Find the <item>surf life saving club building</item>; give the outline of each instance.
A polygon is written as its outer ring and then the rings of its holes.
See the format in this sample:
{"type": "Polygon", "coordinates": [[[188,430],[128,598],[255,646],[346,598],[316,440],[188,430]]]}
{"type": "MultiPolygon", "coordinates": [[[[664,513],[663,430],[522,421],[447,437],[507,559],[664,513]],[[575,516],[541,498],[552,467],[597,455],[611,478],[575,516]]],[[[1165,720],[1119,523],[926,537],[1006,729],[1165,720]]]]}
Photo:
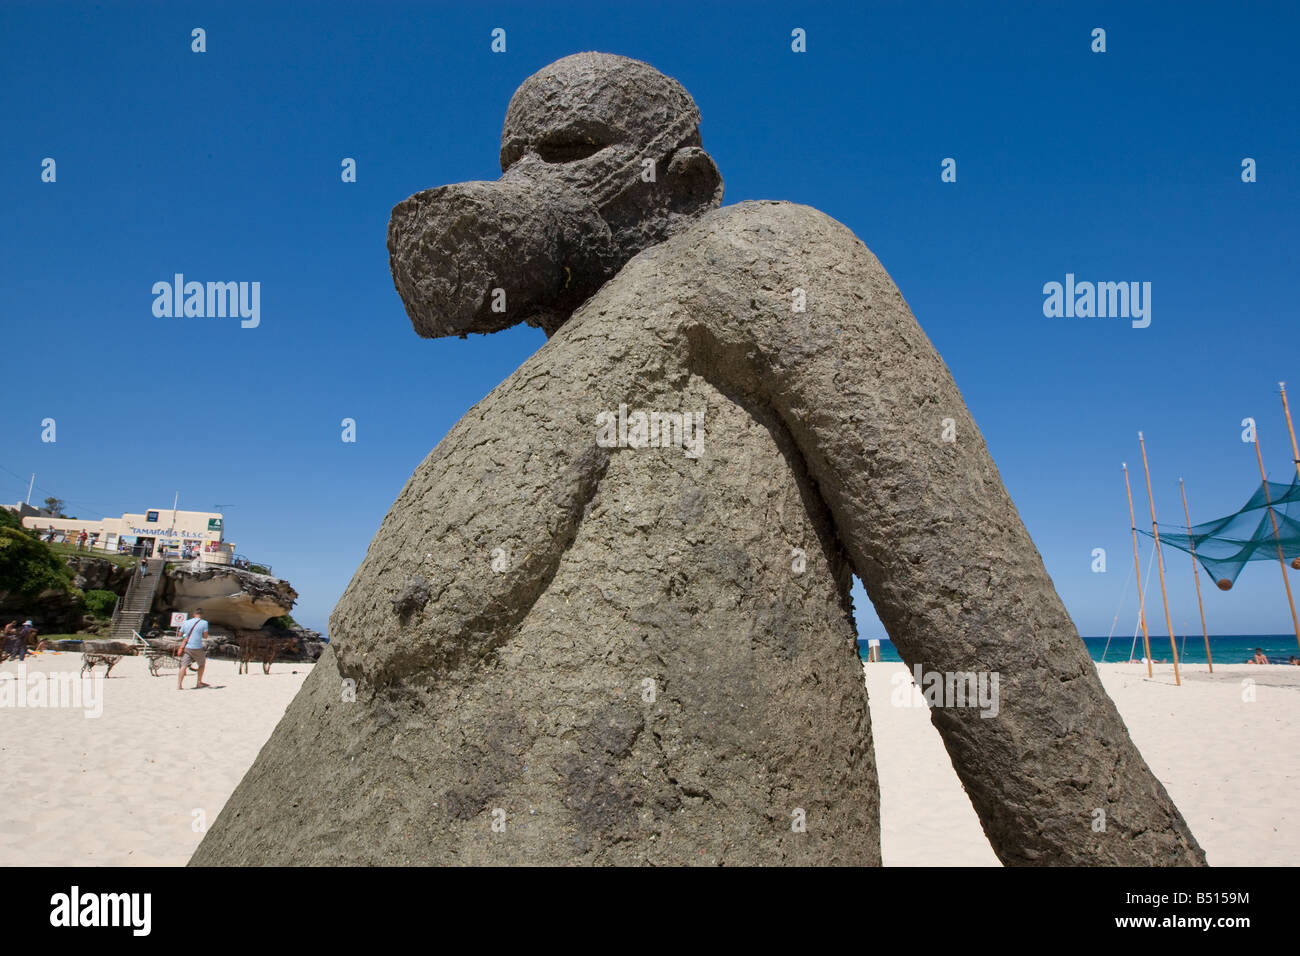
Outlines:
{"type": "Polygon", "coordinates": [[[219,513],[163,509],[150,509],[140,513],[124,513],[121,518],[106,518],[99,520],[63,519],[28,515],[21,520],[24,526],[36,530],[44,540],[77,544],[83,531],[87,534],[86,547],[91,550],[133,554],[144,557],[183,556],[187,548],[192,556],[214,564],[230,564],[234,555],[235,544],[224,540],[223,514],[219,513]]]}

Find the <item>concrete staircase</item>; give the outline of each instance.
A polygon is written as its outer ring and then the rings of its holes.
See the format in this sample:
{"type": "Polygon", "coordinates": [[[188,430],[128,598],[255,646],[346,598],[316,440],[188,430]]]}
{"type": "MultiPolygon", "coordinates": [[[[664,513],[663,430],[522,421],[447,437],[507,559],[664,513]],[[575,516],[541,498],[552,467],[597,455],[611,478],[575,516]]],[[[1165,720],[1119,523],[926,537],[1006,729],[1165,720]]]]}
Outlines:
{"type": "Polygon", "coordinates": [[[159,558],[149,558],[147,564],[149,573],[144,576],[137,572],[133,577],[126,593],[119,601],[113,617],[110,639],[131,642],[133,638],[133,632],[138,632],[151,608],[164,571],[165,561],[159,558]]]}

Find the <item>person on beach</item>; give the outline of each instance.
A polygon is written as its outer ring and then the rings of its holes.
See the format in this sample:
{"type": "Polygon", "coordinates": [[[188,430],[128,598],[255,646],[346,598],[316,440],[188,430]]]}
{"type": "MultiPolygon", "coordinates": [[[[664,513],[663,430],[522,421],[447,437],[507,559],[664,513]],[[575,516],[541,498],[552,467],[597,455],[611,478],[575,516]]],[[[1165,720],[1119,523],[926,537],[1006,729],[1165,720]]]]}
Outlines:
{"type": "Polygon", "coordinates": [[[37,633],[33,625],[32,621],[28,618],[18,630],[16,636],[16,649],[18,658],[20,661],[24,660],[30,648],[34,643],[34,639],[37,633]]]}
{"type": "Polygon", "coordinates": [[[183,639],[177,651],[180,656],[180,670],[178,678],[178,689],[183,689],[183,681],[191,662],[197,663],[198,667],[197,683],[195,689],[210,687],[203,680],[206,658],[203,641],[208,629],[208,624],[203,618],[203,609],[197,609],[193,617],[180,626],[180,632],[183,639]]]}
{"type": "Polygon", "coordinates": [[[12,621],[5,625],[2,635],[0,635],[0,654],[7,656],[12,655],[16,656],[17,621],[12,621]]]}
{"type": "Polygon", "coordinates": [[[879,638],[868,638],[868,662],[880,662],[880,653],[881,643],[879,638]]]}
{"type": "Polygon", "coordinates": [[[1255,650],[1255,654],[1253,660],[1248,663],[1267,665],[1270,662],[1264,653],[1261,648],[1257,647],[1255,650]]]}

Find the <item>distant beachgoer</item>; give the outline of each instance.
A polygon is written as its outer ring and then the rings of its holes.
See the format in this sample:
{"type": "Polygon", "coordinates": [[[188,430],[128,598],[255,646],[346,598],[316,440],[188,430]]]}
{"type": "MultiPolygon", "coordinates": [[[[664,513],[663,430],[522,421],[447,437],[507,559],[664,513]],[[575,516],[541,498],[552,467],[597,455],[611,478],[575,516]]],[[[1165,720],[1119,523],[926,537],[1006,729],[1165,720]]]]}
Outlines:
{"type": "Polygon", "coordinates": [[[1300,666],[1300,658],[1295,655],[1291,655],[1288,661],[1288,664],[1294,666],[1300,666]]]}
{"type": "Polygon", "coordinates": [[[1249,663],[1264,665],[1271,663],[1260,647],[1255,648],[1255,654],[1253,659],[1249,663]]]}
{"type": "Polygon", "coordinates": [[[55,530],[52,525],[48,529],[47,534],[45,539],[47,543],[53,543],[55,535],[55,530]]]}
{"type": "Polygon", "coordinates": [[[191,662],[198,663],[198,671],[196,689],[210,686],[203,681],[206,658],[203,639],[208,630],[208,624],[203,618],[203,609],[198,609],[193,617],[180,626],[180,632],[183,639],[177,652],[180,657],[180,671],[178,679],[178,689],[183,689],[183,681],[191,662]]]}
{"type": "Polygon", "coordinates": [[[84,528],[80,533],[77,539],[77,550],[82,550],[86,543],[88,536],[86,531],[84,528]]]}
{"type": "Polygon", "coordinates": [[[877,662],[881,661],[880,654],[881,642],[879,638],[868,638],[868,661],[877,662]]]}
{"type": "Polygon", "coordinates": [[[16,637],[18,657],[20,661],[24,659],[34,641],[37,633],[32,621],[28,618],[18,630],[16,637]]]}
{"type": "Polygon", "coordinates": [[[140,570],[140,574],[142,578],[148,575],[148,569],[147,558],[142,556],[140,562],[139,568],[140,570]]]}
{"type": "Polygon", "coordinates": [[[15,657],[20,661],[24,661],[27,651],[27,638],[31,622],[27,621],[20,627],[16,621],[11,621],[5,627],[3,633],[3,653],[11,657],[15,657]]]}

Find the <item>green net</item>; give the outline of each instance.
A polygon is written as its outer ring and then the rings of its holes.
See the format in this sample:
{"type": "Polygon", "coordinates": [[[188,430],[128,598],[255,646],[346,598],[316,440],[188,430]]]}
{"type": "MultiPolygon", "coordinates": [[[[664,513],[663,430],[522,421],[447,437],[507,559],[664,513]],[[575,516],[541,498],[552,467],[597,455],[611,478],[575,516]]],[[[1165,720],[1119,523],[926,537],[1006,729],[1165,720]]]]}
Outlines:
{"type": "Polygon", "coordinates": [[[1300,476],[1289,484],[1270,481],[1262,482],[1245,505],[1230,515],[1190,527],[1180,532],[1161,529],[1160,542],[1193,554],[1221,590],[1229,590],[1247,563],[1253,561],[1277,561],[1280,543],[1283,558],[1291,568],[1300,570],[1300,476]]]}

